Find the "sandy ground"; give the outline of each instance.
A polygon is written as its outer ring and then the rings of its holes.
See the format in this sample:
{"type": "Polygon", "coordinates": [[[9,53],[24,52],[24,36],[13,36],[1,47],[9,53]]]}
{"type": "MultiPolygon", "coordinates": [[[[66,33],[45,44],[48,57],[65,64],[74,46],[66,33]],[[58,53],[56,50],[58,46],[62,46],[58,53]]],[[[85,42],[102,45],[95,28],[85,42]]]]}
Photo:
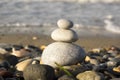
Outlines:
{"type": "MultiPolygon", "coordinates": [[[[8,35],[0,35],[0,43],[5,43],[16,44],[29,45],[27,44],[32,45],[34,45],[38,47],[40,47],[42,45],[46,45],[46,46],[53,42],[56,42],[52,40],[50,36],[38,35],[30,35],[18,34],[14,35],[16,34],[12,35],[14,34],[10,35],[10,34],[8,35]],[[33,37],[37,37],[37,39],[35,40],[33,40],[33,37]]],[[[82,47],[87,51],[93,48],[101,48],[108,47],[112,45],[119,47],[120,47],[120,38],[117,38],[113,37],[115,38],[100,37],[80,37],[82,38],[78,38],[80,39],[74,43],[82,47]]]]}

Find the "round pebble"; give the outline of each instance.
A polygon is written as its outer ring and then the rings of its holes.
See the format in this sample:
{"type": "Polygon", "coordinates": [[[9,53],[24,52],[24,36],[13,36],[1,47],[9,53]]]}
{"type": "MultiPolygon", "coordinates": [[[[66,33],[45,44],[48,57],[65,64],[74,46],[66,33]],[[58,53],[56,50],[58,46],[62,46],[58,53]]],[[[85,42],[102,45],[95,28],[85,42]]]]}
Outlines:
{"type": "Polygon", "coordinates": [[[73,25],[72,21],[64,19],[59,19],[61,20],[58,20],[57,24],[59,28],[66,29],[72,28],[73,26],[73,25]]]}
{"type": "Polygon", "coordinates": [[[92,71],[86,71],[82,73],[80,73],[75,77],[79,80],[104,80],[103,77],[104,76],[99,74],[99,73],[92,71]]]}
{"type": "Polygon", "coordinates": [[[54,80],[55,76],[54,70],[51,66],[45,65],[36,64],[32,64],[32,65],[27,66],[23,72],[23,77],[24,75],[25,80],[54,80]]]}

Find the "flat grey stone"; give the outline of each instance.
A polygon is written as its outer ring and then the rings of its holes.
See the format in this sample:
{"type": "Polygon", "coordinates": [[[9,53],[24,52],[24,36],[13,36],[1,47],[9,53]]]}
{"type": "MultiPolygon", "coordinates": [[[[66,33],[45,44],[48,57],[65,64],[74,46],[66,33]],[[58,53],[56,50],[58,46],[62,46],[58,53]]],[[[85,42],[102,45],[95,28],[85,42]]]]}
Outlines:
{"type": "Polygon", "coordinates": [[[109,79],[112,80],[120,80],[120,78],[115,78],[113,79],[109,79]]]}
{"type": "Polygon", "coordinates": [[[79,80],[104,80],[101,75],[96,72],[92,71],[86,71],[82,73],[80,73],[75,77],[79,80]]]}
{"type": "Polygon", "coordinates": [[[56,41],[70,42],[74,42],[78,40],[78,36],[75,31],[71,30],[57,29],[53,31],[51,35],[51,38],[56,41]]]}

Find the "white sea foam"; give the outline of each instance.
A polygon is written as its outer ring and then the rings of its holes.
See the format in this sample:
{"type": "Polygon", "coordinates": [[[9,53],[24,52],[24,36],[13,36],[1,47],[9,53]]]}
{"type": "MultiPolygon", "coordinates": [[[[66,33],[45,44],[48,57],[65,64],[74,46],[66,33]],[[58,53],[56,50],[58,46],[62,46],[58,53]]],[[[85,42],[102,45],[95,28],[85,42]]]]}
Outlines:
{"type": "Polygon", "coordinates": [[[119,23],[120,21],[120,10],[120,5],[115,3],[109,4],[97,3],[93,4],[89,3],[83,4],[76,3],[62,2],[45,2],[41,0],[0,0],[0,32],[4,33],[5,32],[9,33],[16,32],[19,30],[19,33],[25,32],[29,32],[28,33],[32,31],[32,32],[39,33],[50,34],[54,28],[57,28],[56,25],[57,27],[56,23],[58,19],[63,18],[69,19],[74,22],[76,27],[74,29],[77,31],[78,35],[105,35],[118,34],[120,33],[120,26],[108,26],[104,27],[104,25],[103,21],[105,16],[109,14],[115,16],[117,22],[115,23],[119,23]],[[12,26],[16,26],[18,28],[13,28],[12,26]],[[37,25],[39,27],[33,27],[37,25]],[[50,25],[45,25],[47,24],[52,24],[50,25]],[[7,26],[6,28],[5,30],[5,26],[7,26]],[[27,26],[30,25],[30,27],[27,26]]]}
{"type": "Polygon", "coordinates": [[[104,22],[106,23],[105,28],[105,29],[114,33],[116,33],[120,34],[120,26],[117,26],[113,24],[114,23],[109,20],[105,20],[104,22]]]}

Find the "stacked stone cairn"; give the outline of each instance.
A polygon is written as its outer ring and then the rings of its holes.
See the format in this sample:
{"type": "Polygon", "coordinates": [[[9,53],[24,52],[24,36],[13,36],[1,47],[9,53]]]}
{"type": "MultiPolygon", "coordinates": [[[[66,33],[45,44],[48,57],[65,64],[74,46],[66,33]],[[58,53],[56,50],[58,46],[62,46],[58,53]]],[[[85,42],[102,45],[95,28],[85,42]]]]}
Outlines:
{"type": "Polygon", "coordinates": [[[47,46],[44,50],[42,54],[41,59],[42,64],[46,64],[52,66],[54,68],[58,67],[57,66],[55,63],[62,65],[60,66],[64,66],[73,65],[79,63],[83,61],[86,55],[85,52],[80,46],[73,43],[74,42],[78,40],[78,36],[75,31],[71,29],[73,27],[73,23],[69,20],[63,19],[59,19],[61,20],[58,20],[57,24],[59,28],[53,31],[51,35],[52,39],[57,42],[55,42],[47,46]]]}

